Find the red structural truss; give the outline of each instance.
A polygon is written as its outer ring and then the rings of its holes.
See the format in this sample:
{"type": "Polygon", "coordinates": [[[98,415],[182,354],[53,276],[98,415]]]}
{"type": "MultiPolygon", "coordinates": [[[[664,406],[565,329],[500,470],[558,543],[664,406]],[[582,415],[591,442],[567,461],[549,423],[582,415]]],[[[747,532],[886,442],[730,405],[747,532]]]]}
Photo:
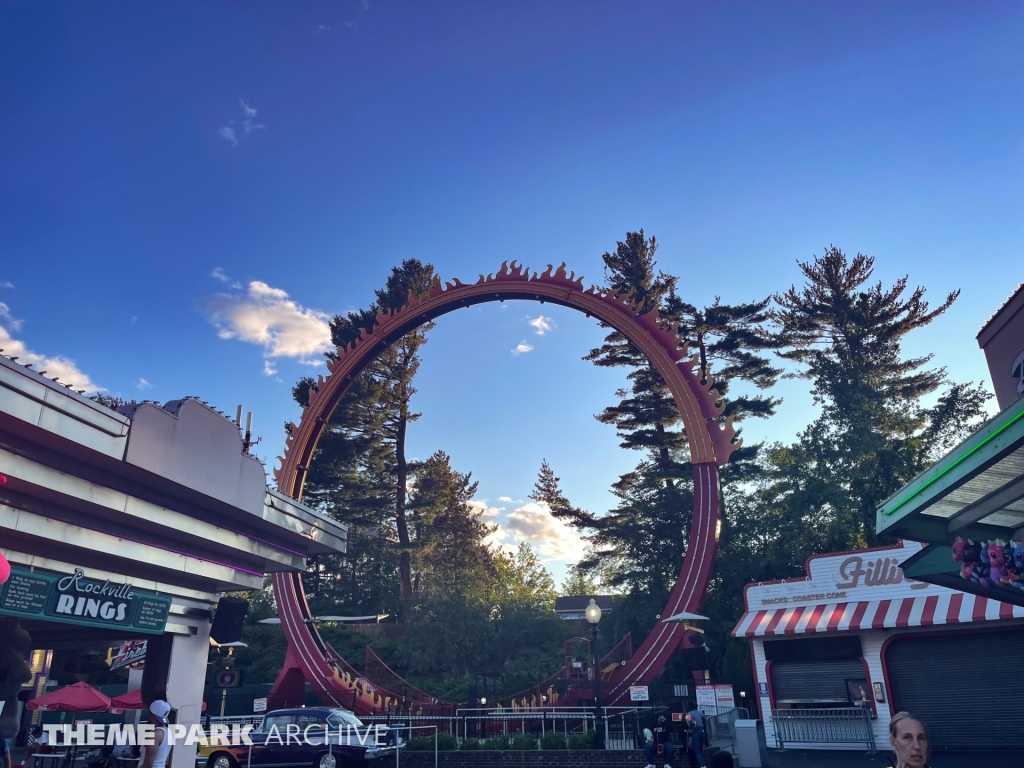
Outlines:
{"type": "MultiPolygon", "coordinates": [[[[739,444],[730,421],[719,422],[725,404],[716,400],[710,376],[702,381],[696,361],[674,329],[663,325],[656,309],[650,311],[627,295],[582,286],[584,280],[566,272],[564,264],[538,275],[512,261],[493,275],[481,275],[474,284],[436,280],[424,295],[410,295],[401,310],[378,314],[374,327],[348,347],[338,349],[338,357],[310,391],[309,402],[298,425],[293,425],[275,476],[280,491],[300,500],[305,479],[319,440],[332,413],[352,382],[383,350],[409,332],[442,315],[479,303],[510,300],[548,302],[576,309],[618,330],[645,354],[671,390],[685,427],[694,475],[694,507],[688,545],[678,579],[662,615],[666,617],[682,611],[695,611],[700,607],[715,560],[720,503],[719,470],[739,444]]],[[[411,687],[394,684],[401,692],[383,689],[361,676],[320,638],[309,611],[300,574],[275,574],[273,580],[280,619],[290,648],[283,668],[270,694],[277,703],[300,702],[304,680],[325,700],[368,715],[397,705],[430,708],[434,701],[410,702],[411,687]]],[[[659,622],[644,642],[603,685],[609,705],[626,700],[630,684],[652,681],[687,635],[680,624],[659,622]]]]}

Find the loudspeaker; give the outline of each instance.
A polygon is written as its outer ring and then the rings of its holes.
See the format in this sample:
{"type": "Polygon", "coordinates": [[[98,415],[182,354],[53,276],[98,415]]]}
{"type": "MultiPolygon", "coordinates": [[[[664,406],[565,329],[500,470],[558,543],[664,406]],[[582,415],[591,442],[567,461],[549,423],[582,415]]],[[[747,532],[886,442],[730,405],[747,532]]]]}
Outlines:
{"type": "Polygon", "coordinates": [[[145,663],[141,688],[142,701],[147,705],[156,700],[166,700],[167,695],[166,690],[174,636],[169,633],[148,638],[147,643],[145,663]]]}
{"type": "Polygon", "coordinates": [[[243,599],[231,597],[222,597],[219,601],[210,632],[211,638],[218,644],[237,642],[241,640],[244,620],[248,610],[249,602],[243,599]]]}

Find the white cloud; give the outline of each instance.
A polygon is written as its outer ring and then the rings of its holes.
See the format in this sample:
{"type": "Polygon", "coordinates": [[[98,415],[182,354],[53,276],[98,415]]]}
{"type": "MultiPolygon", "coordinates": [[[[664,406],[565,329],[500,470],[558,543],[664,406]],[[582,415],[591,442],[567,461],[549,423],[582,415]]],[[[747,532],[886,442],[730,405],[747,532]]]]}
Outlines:
{"type": "Polygon", "coordinates": [[[245,294],[216,294],[205,299],[205,309],[209,320],[218,330],[218,337],[224,339],[237,339],[262,346],[264,356],[264,374],[270,376],[277,372],[275,362],[276,358],[294,358],[306,364],[313,364],[313,358],[332,348],[328,314],[306,307],[289,298],[287,292],[260,281],[251,281],[245,294]]]}
{"type": "Polygon", "coordinates": [[[47,356],[29,350],[22,341],[12,338],[8,329],[17,330],[21,325],[14,326],[6,305],[0,304],[0,319],[7,319],[5,323],[0,323],[0,348],[5,356],[18,358],[16,362],[22,365],[31,364],[37,372],[44,373],[49,378],[59,378],[59,383],[69,385],[72,389],[84,391],[91,394],[105,390],[92,381],[90,377],[79,369],[74,361],[62,356],[47,356]]]}
{"type": "MultiPolygon", "coordinates": [[[[255,120],[258,110],[250,106],[241,98],[238,99],[241,109],[241,123],[244,134],[248,134],[255,130],[268,128],[265,124],[259,123],[255,120]]],[[[235,120],[231,120],[230,125],[219,128],[220,135],[226,140],[230,141],[235,146],[239,145],[240,138],[236,130],[231,125],[235,125],[235,120]]]]}
{"type": "Polygon", "coordinates": [[[331,27],[327,25],[322,24],[318,24],[318,32],[323,32],[330,31],[331,27]]]}
{"type": "Polygon", "coordinates": [[[22,322],[11,315],[9,308],[5,303],[0,302],[0,320],[5,326],[14,331],[19,331],[21,328],[22,322]]]}
{"type": "Polygon", "coordinates": [[[267,125],[256,123],[254,119],[258,110],[248,105],[240,97],[239,101],[243,111],[243,127],[246,134],[258,129],[265,129],[267,125]]]}
{"type": "Polygon", "coordinates": [[[231,279],[221,267],[217,267],[212,270],[210,276],[226,284],[231,284],[231,279]]]}
{"type": "Polygon", "coordinates": [[[522,354],[527,353],[533,350],[533,346],[524,340],[517,345],[517,346],[512,352],[513,355],[518,355],[522,354]]]}
{"type": "Polygon", "coordinates": [[[533,327],[537,335],[543,335],[554,327],[552,319],[541,315],[536,318],[530,320],[529,325],[533,327]]]}
{"type": "Polygon", "coordinates": [[[3,280],[4,281],[0,281],[0,288],[6,288],[13,289],[15,288],[14,284],[9,281],[3,280]]]}
{"type": "Polygon", "coordinates": [[[144,390],[152,388],[152,384],[144,378],[140,377],[136,385],[139,390],[144,390]]]}
{"type": "Polygon", "coordinates": [[[530,502],[509,514],[505,527],[511,534],[517,543],[526,542],[534,546],[542,555],[553,559],[575,561],[582,554],[584,543],[580,536],[562,521],[552,516],[547,504],[534,502],[530,502]]]}
{"type": "Polygon", "coordinates": [[[511,502],[513,501],[511,497],[507,496],[501,496],[503,497],[499,497],[499,501],[506,502],[511,502]]]}

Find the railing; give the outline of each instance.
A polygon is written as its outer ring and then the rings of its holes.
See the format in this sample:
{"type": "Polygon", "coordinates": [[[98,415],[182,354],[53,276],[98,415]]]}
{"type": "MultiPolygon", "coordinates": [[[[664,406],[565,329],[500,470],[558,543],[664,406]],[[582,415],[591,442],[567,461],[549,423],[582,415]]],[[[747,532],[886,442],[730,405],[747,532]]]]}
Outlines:
{"type": "Polygon", "coordinates": [[[455,734],[461,739],[485,739],[497,736],[523,734],[542,736],[549,731],[561,732],[566,734],[581,733],[593,728],[594,715],[593,708],[571,707],[551,707],[539,710],[458,709],[455,719],[455,734]]]}
{"type": "Polygon", "coordinates": [[[724,749],[735,744],[735,720],[749,718],[746,708],[706,706],[698,707],[704,716],[706,733],[710,745],[720,749],[724,749]]]}
{"type": "Polygon", "coordinates": [[[655,714],[655,710],[651,707],[605,707],[603,711],[603,722],[605,749],[610,750],[633,750],[642,748],[644,743],[642,732],[645,723],[651,720],[655,714]]]}
{"type": "Polygon", "coordinates": [[[870,713],[867,709],[859,707],[818,709],[777,709],[772,711],[772,719],[779,749],[784,748],[785,744],[807,743],[814,744],[865,744],[870,752],[875,752],[875,742],[870,713]]]}

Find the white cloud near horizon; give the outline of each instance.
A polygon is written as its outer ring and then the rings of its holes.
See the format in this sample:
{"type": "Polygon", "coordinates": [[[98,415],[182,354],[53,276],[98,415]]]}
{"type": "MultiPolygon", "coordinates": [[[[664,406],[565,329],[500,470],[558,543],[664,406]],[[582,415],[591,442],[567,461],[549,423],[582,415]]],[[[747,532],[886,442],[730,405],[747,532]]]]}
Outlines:
{"type": "Polygon", "coordinates": [[[16,362],[22,365],[31,364],[36,372],[43,373],[50,379],[57,378],[59,383],[67,385],[76,390],[83,390],[88,394],[94,394],[106,390],[99,386],[70,359],[60,355],[52,356],[45,355],[29,350],[23,342],[12,337],[11,332],[20,330],[22,323],[11,315],[6,304],[0,303],[0,348],[5,356],[18,358],[16,362]]]}
{"type": "Polygon", "coordinates": [[[9,281],[3,280],[0,283],[0,288],[14,289],[15,287],[13,283],[9,281]]]}
{"type": "Polygon", "coordinates": [[[261,281],[250,281],[247,290],[241,294],[217,293],[204,300],[204,308],[209,321],[217,328],[219,339],[235,339],[262,346],[264,359],[264,375],[274,375],[277,371],[275,361],[280,358],[292,358],[311,365],[315,357],[332,348],[329,322],[330,318],[326,313],[306,307],[291,299],[286,291],[271,286],[261,281]]]}
{"type": "MultiPolygon", "coordinates": [[[[506,508],[490,506],[485,500],[474,500],[469,502],[470,507],[479,514],[483,521],[496,527],[485,539],[486,545],[513,554],[522,542],[529,543],[544,559],[565,561],[569,565],[578,560],[584,550],[584,543],[580,536],[562,521],[552,516],[548,504],[530,502],[508,514],[503,521],[500,514],[506,508]]],[[[511,501],[511,497],[500,497],[498,501],[511,501]]]]}
{"type": "Polygon", "coordinates": [[[582,538],[565,523],[552,515],[546,503],[530,502],[510,513],[505,527],[513,535],[517,544],[524,541],[533,545],[543,556],[553,559],[575,562],[583,552],[584,544],[582,538]]]}
{"type": "Polygon", "coordinates": [[[539,314],[538,317],[530,320],[529,325],[533,327],[537,335],[543,335],[547,332],[553,329],[554,325],[552,319],[539,314]]]}
{"type": "Polygon", "coordinates": [[[521,354],[527,353],[533,350],[533,346],[524,340],[520,342],[514,350],[512,350],[512,354],[517,356],[521,354]]]}
{"type": "Polygon", "coordinates": [[[153,385],[146,379],[140,377],[137,382],[136,387],[140,390],[144,390],[152,388],[153,385]]]}

